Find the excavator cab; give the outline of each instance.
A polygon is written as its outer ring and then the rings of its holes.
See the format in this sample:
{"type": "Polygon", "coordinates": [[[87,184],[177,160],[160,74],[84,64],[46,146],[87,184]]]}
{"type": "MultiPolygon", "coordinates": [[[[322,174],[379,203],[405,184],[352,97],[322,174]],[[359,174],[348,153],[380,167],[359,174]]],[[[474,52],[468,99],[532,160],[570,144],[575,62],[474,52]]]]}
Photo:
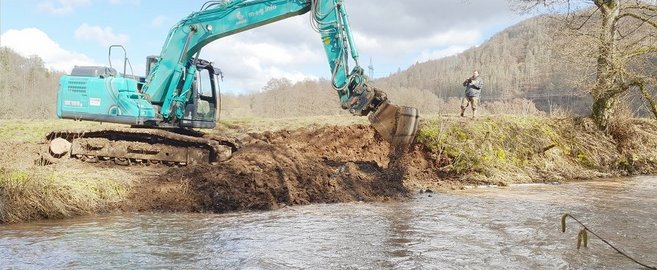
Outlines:
{"type": "MultiPolygon", "coordinates": [[[[194,128],[211,129],[215,127],[220,104],[220,89],[219,82],[223,76],[221,70],[213,66],[211,62],[202,59],[192,58],[189,63],[196,68],[196,72],[194,78],[187,101],[184,106],[184,116],[176,124],[177,127],[188,128],[194,128]]],[[[152,69],[158,61],[158,56],[148,56],[146,60],[146,74],[149,74],[152,69]]]]}
{"type": "Polygon", "coordinates": [[[219,81],[222,74],[220,69],[213,67],[211,62],[200,59],[192,59],[197,70],[192,88],[191,95],[185,107],[185,114],[180,123],[182,127],[191,128],[204,128],[211,129],[216,126],[218,107],[220,100],[219,81]]]}

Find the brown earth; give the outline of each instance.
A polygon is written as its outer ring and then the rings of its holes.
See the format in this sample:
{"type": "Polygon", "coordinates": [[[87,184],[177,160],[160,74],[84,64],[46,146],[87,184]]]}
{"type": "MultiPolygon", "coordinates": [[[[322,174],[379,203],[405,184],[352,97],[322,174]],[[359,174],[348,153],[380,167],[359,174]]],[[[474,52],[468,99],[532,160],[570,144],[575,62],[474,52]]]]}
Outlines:
{"type": "Polygon", "coordinates": [[[407,149],[393,149],[368,125],[309,127],[287,130],[244,134],[239,139],[243,146],[227,161],[214,165],[199,165],[183,167],[167,167],[163,165],[135,165],[125,167],[103,162],[90,164],[72,159],[46,166],[35,166],[33,162],[43,144],[34,143],[25,138],[0,140],[0,222],[18,222],[41,218],[64,217],[110,211],[168,211],[219,212],[274,209],[289,205],[362,201],[373,202],[402,200],[419,191],[462,188],[466,185],[506,185],[516,183],[550,182],[636,174],[654,174],[657,170],[657,123],[651,120],[632,120],[612,130],[612,136],[602,133],[586,119],[546,119],[499,117],[472,121],[460,119],[429,120],[418,133],[418,142],[407,149]]]}
{"type": "Polygon", "coordinates": [[[22,171],[30,171],[57,172],[95,179],[129,183],[127,196],[119,202],[113,202],[98,208],[97,211],[143,211],[222,212],[246,210],[269,210],[291,205],[364,201],[371,202],[398,201],[406,198],[420,186],[424,188],[426,183],[414,179],[423,179],[419,170],[425,162],[421,151],[412,151],[412,154],[402,155],[400,150],[393,149],[367,124],[346,126],[312,127],[290,130],[247,134],[238,139],[244,144],[228,161],[213,165],[198,165],[182,167],[168,167],[164,165],[143,165],[119,166],[112,163],[85,163],[78,160],[66,160],[43,167],[34,164],[40,150],[47,145],[28,142],[0,141],[0,168],[11,168],[22,171]],[[115,178],[126,178],[127,182],[115,178]]]}
{"type": "Polygon", "coordinates": [[[259,134],[249,134],[240,139],[245,144],[230,160],[213,166],[193,166],[169,169],[164,173],[143,180],[136,187],[125,207],[140,210],[186,211],[201,211],[222,212],[240,210],[260,210],[273,209],[288,205],[361,201],[383,201],[404,199],[409,191],[403,180],[407,174],[408,159],[399,159],[400,155],[378,136],[371,127],[363,125],[341,127],[325,127],[317,129],[300,129],[291,131],[267,132],[259,134]]]}

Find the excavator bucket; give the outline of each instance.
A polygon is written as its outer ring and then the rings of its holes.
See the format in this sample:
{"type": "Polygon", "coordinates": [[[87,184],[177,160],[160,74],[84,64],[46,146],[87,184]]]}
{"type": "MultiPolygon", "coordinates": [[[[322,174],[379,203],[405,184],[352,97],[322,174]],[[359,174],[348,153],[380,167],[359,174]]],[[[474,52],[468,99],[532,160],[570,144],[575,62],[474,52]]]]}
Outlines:
{"type": "Polygon", "coordinates": [[[376,111],[369,115],[369,121],[376,131],[387,141],[396,146],[405,146],[411,144],[415,137],[417,131],[419,114],[417,108],[412,107],[392,105],[386,100],[381,104],[379,105],[376,111]]]}

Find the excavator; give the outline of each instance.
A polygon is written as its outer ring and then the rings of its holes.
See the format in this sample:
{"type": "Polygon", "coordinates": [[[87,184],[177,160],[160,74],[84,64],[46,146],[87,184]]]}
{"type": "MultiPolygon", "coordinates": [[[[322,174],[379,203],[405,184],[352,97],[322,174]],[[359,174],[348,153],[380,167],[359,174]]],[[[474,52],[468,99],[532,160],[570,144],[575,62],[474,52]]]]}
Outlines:
{"type": "Polygon", "coordinates": [[[409,145],[415,136],[418,124],[418,112],[416,108],[391,104],[384,92],[372,86],[358,62],[359,56],[350,27],[344,0],[225,0],[208,2],[172,27],[158,56],[147,56],[145,77],[128,76],[126,67],[131,66],[124,48],[119,45],[109,46],[109,66],[76,66],[69,75],[61,76],[58,93],[56,114],[58,118],[126,124],[130,127],[89,130],[67,130],[53,131],[46,135],[46,149],[42,155],[49,164],[65,158],[76,158],[88,162],[111,161],[124,165],[134,163],[161,163],[171,165],[214,164],[227,160],[241,146],[238,140],[195,130],[215,128],[219,101],[218,82],[221,71],[210,62],[199,58],[202,48],[212,41],[294,16],[310,13],[312,27],[318,32],[326,54],[331,73],[331,83],[338,95],[341,108],[357,116],[367,116],[371,124],[381,137],[396,146],[409,145]],[[123,73],[118,73],[111,63],[112,55],[117,49],[124,49],[123,73]],[[349,70],[350,55],[355,64],[353,70],[349,70]],[[209,79],[209,83],[201,84],[201,77],[209,79]]]}

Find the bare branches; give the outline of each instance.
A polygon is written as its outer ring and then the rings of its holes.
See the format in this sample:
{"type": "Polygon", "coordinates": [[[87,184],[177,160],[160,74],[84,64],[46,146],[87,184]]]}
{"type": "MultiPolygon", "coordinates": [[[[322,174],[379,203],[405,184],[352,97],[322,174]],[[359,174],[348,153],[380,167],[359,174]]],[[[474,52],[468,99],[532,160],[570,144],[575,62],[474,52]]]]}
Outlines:
{"type": "Polygon", "coordinates": [[[624,54],[624,58],[633,58],[639,56],[640,56],[651,53],[657,53],[657,46],[646,46],[638,49],[627,52],[624,54]]]}
{"type": "Polygon", "coordinates": [[[624,6],[623,9],[628,10],[641,10],[648,11],[657,12],[657,6],[651,5],[642,4],[637,2],[635,5],[624,6]]]}
{"type": "Polygon", "coordinates": [[[616,24],[617,22],[624,18],[630,17],[628,18],[633,18],[643,23],[645,23],[650,25],[655,28],[657,28],[657,21],[653,20],[657,17],[657,14],[651,15],[646,15],[648,14],[645,15],[650,17],[647,17],[643,16],[633,13],[626,13],[619,15],[615,20],[616,24]]]}

